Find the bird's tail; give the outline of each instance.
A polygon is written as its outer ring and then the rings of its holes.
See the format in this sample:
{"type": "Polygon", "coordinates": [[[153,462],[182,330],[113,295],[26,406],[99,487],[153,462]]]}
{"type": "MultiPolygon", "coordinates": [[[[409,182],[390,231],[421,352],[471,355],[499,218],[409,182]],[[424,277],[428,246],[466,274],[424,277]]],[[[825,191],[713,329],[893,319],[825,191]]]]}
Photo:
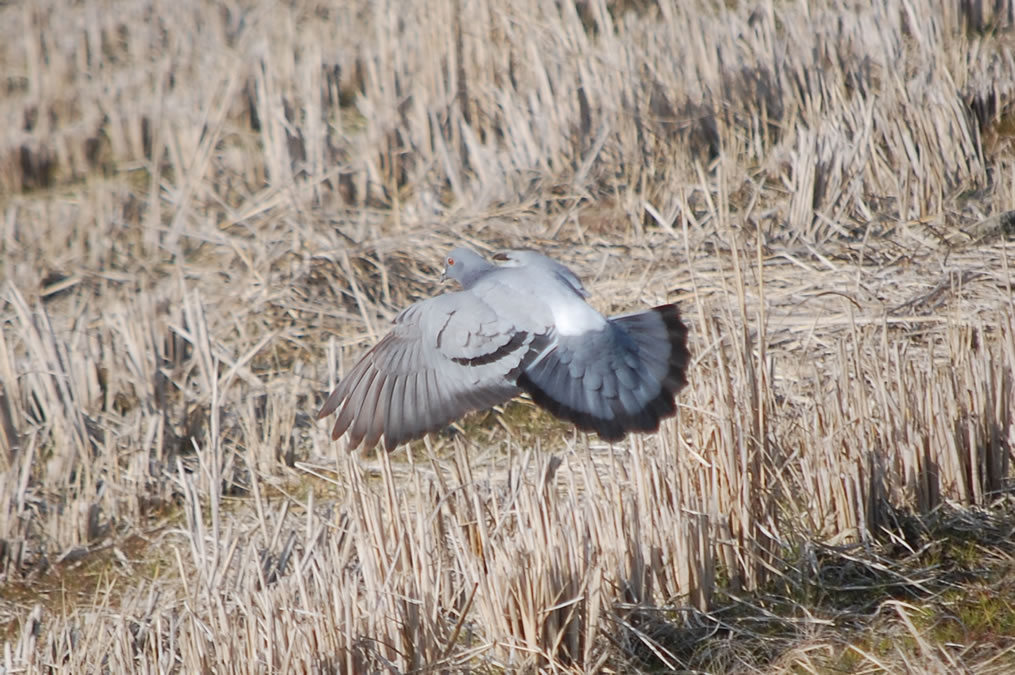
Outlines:
{"type": "Polygon", "coordinates": [[[690,359],[690,354],[687,344],[688,327],[682,322],[677,305],[667,304],[636,313],[611,317],[609,322],[631,337],[637,346],[639,354],[652,357],[665,362],[665,372],[660,381],[661,388],[668,393],[671,398],[687,384],[686,374],[690,359]]]}
{"type": "Polygon", "coordinates": [[[645,311],[610,318],[608,326],[601,331],[573,336],[557,336],[555,344],[520,374],[517,382],[536,402],[557,416],[570,421],[583,430],[594,431],[607,441],[620,440],[628,431],[655,431],[661,419],[674,415],[676,408],[674,396],[687,382],[686,373],[690,358],[687,346],[687,330],[675,305],[664,305],[645,311]]]}

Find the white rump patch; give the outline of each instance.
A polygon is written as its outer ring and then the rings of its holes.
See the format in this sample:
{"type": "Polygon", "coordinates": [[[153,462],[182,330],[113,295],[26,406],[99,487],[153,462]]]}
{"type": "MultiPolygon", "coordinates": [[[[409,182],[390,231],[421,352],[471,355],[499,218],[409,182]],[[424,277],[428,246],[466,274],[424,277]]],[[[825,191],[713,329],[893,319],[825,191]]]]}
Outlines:
{"type": "Polygon", "coordinates": [[[607,321],[601,314],[576,296],[564,299],[555,298],[549,304],[553,315],[557,333],[563,336],[575,336],[602,330],[605,326],[607,321]]]}

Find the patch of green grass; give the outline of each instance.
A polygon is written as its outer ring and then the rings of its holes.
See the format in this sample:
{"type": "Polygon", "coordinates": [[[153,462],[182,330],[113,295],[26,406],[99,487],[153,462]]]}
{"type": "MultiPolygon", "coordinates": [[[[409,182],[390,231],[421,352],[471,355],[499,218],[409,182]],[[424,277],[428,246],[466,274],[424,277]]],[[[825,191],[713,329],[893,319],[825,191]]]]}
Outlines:
{"type": "MultiPolygon", "coordinates": [[[[49,564],[44,571],[32,573],[22,579],[10,580],[0,586],[0,607],[13,608],[31,608],[38,603],[48,614],[63,615],[71,614],[77,606],[105,604],[116,607],[123,592],[136,587],[141,580],[149,581],[175,575],[176,568],[167,551],[152,546],[153,537],[131,534],[114,543],[109,543],[92,548],[80,547],[65,553],[63,557],[49,564]]],[[[0,626],[0,632],[7,638],[13,638],[19,629],[16,620],[0,626]]],[[[181,508],[169,520],[178,521],[183,519],[183,512],[181,508]]]]}
{"type": "MultiPolygon", "coordinates": [[[[929,645],[941,655],[954,648],[981,650],[985,660],[1015,645],[1015,547],[1010,534],[1015,526],[1015,511],[1003,506],[995,510],[940,510],[916,523],[907,519],[909,545],[902,545],[899,532],[884,543],[852,547],[817,547],[808,554],[800,546],[797,560],[775,581],[755,593],[729,593],[720,583],[713,611],[697,620],[712,628],[688,650],[676,642],[665,646],[686,659],[685,667],[711,672],[736,671],[736,663],[748,662],[759,668],[798,672],[791,664],[802,644],[808,644],[806,664],[817,664],[820,672],[852,672],[871,668],[876,660],[885,664],[926,663],[929,645]]],[[[688,624],[672,611],[665,617],[675,625],[688,624]]],[[[1011,666],[1015,669],[1015,653],[1011,653],[1011,666]]]]}
{"type": "Polygon", "coordinates": [[[945,593],[924,608],[918,626],[926,630],[935,641],[947,643],[983,643],[1004,646],[1015,643],[1015,562],[1010,560],[1002,561],[996,558],[984,568],[982,557],[979,562],[983,575],[945,593]]]}
{"type": "MultiPolygon", "coordinates": [[[[524,446],[535,446],[537,441],[545,448],[552,448],[559,445],[560,439],[569,438],[577,433],[573,425],[558,419],[526,399],[513,399],[501,406],[469,415],[440,433],[446,439],[460,433],[477,446],[488,447],[502,441],[505,433],[524,446]]],[[[421,442],[413,443],[423,453],[420,457],[425,457],[421,442]]]]}

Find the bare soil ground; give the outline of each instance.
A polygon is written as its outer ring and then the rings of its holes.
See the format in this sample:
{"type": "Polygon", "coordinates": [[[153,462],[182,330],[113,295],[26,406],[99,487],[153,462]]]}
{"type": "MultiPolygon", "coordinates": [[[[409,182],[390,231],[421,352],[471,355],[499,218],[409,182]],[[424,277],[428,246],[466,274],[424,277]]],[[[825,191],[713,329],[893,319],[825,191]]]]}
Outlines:
{"type": "Polygon", "coordinates": [[[0,4],[0,617],[3,672],[1012,672],[1015,668],[1015,507],[1012,466],[1015,353],[1012,258],[1015,229],[1015,34],[1011,3],[907,1],[790,3],[480,0],[264,2],[46,0],[0,4]],[[463,242],[485,252],[511,247],[540,248],[575,269],[605,313],[676,301],[690,328],[694,364],[676,416],[657,433],[610,445],[554,420],[521,399],[390,454],[345,451],[314,418],[325,393],[403,306],[437,292],[442,254],[463,242]]]}

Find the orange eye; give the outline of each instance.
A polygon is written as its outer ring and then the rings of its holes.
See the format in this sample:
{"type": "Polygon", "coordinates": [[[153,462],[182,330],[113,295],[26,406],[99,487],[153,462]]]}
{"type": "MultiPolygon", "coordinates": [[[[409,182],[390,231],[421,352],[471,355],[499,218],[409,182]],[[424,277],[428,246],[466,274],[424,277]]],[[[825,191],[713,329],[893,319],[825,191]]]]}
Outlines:
{"type": "Polygon", "coordinates": [[[448,266],[454,266],[455,262],[454,258],[448,256],[447,261],[448,266]]]}

